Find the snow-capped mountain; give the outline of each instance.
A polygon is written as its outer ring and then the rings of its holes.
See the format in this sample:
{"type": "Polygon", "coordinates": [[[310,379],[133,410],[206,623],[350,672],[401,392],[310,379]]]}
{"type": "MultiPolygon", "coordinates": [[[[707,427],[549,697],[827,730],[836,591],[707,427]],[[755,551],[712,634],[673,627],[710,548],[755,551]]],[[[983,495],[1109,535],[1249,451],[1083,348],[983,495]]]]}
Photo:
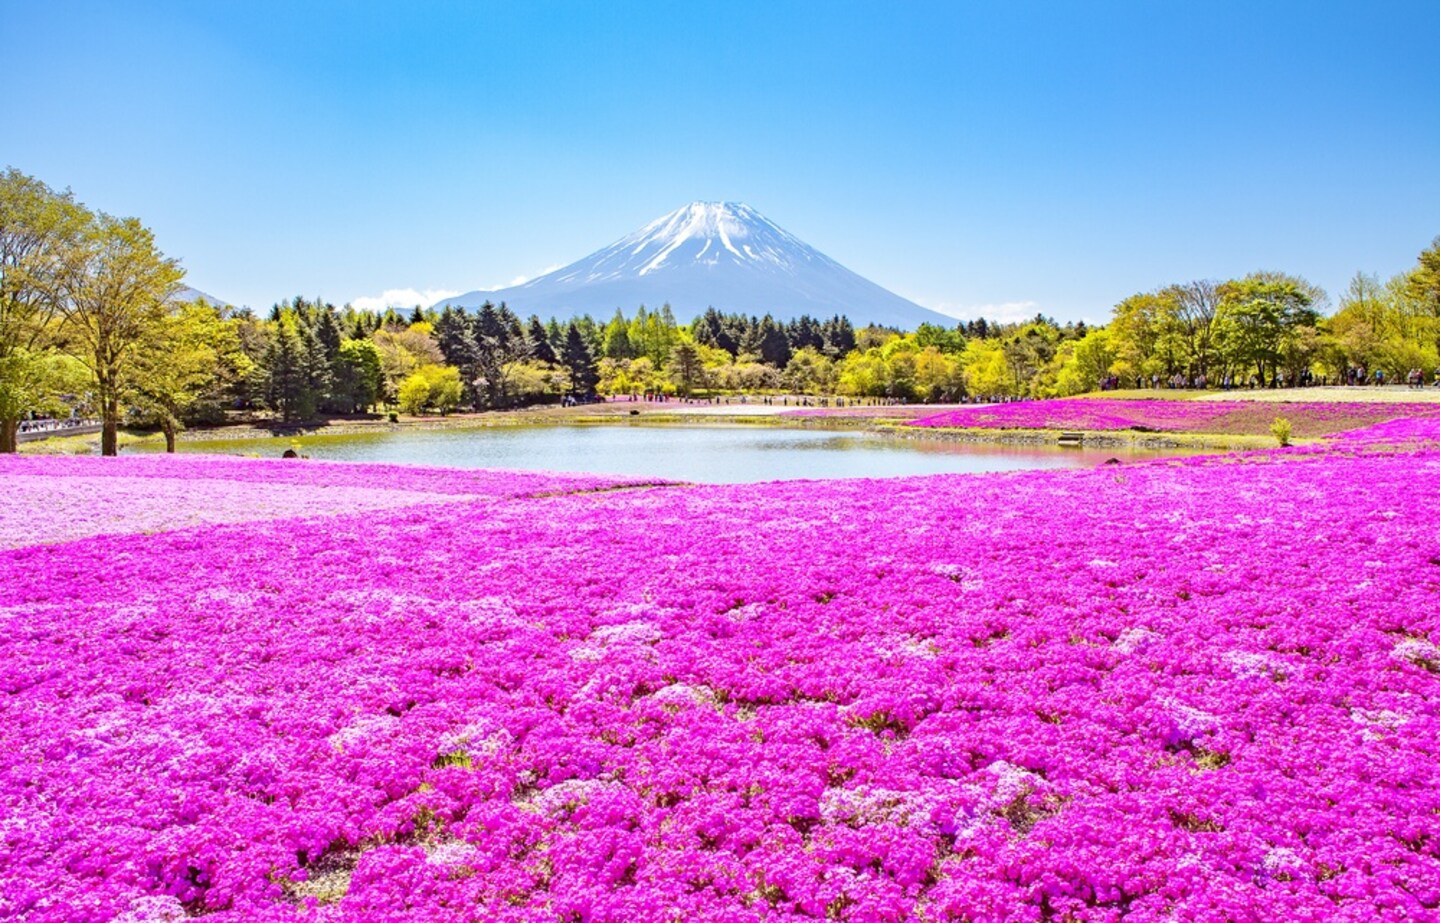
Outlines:
{"type": "Polygon", "coordinates": [[[602,320],[619,307],[629,314],[642,304],[654,309],[668,302],[680,322],[686,322],[712,306],[721,311],[792,319],[805,313],[818,318],[843,313],[858,325],[876,323],[912,329],[923,322],[952,326],[954,319],[924,308],[857,275],[790,234],[747,205],[739,203],[694,202],[652,222],[645,227],[572,264],[508,289],[471,292],[439,303],[474,308],[487,301],[504,302],[517,313],[564,317],[587,313],[602,320]]]}

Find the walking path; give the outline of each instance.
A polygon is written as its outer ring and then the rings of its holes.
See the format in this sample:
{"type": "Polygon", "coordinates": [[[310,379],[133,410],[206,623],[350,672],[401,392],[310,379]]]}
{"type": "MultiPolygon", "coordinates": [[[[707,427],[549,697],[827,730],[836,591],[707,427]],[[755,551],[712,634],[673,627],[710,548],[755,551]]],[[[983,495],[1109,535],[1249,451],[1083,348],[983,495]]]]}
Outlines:
{"type": "MultiPolygon", "coordinates": [[[[1321,387],[1219,391],[1198,396],[1195,400],[1210,401],[1304,402],[1411,403],[1440,403],[1440,389],[1432,387],[1417,389],[1404,386],[1323,386],[1321,387]]],[[[1176,391],[1171,393],[1181,398],[1188,392],[1176,391]]],[[[1166,392],[1155,392],[1163,396],[1166,392]]]]}

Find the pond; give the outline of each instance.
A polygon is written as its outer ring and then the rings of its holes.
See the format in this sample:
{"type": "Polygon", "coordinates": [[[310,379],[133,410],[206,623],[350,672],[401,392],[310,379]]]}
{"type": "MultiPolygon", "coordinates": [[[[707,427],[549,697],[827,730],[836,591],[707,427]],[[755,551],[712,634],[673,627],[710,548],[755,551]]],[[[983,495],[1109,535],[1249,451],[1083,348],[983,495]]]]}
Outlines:
{"type": "Polygon", "coordinates": [[[505,426],[467,429],[416,430],[334,436],[181,442],[181,451],[277,457],[295,443],[310,458],[345,461],[394,463],[469,468],[502,468],[642,476],[706,483],[738,483],[774,480],[884,477],[1096,466],[1113,457],[1126,461],[1178,454],[1172,451],[981,444],[888,437],[874,433],[806,430],[757,425],[652,426],[625,424],[505,426]]]}

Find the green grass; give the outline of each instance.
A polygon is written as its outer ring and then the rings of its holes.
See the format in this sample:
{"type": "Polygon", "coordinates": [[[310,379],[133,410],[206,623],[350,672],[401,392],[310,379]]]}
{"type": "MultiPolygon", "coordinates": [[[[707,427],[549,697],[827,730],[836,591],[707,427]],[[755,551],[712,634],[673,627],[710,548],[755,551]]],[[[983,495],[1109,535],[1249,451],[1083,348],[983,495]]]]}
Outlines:
{"type": "MultiPolygon", "coordinates": [[[[19,444],[19,453],[30,455],[75,455],[96,454],[100,453],[101,434],[97,433],[90,434],[59,436],[19,444]]],[[[142,445],[164,445],[164,436],[160,433],[150,433],[121,429],[117,435],[117,441],[120,448],[142,445]]]]}

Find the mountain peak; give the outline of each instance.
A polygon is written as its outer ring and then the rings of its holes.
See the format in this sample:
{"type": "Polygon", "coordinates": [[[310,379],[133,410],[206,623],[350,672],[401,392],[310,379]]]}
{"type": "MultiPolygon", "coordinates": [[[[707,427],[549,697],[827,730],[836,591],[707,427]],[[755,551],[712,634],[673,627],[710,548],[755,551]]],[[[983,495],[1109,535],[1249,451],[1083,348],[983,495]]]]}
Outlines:
{"type": "Polygon", "coordinates": [[[783,320],[806,314],[818,317],[844,313],[857,323],[873,322],[910,328],[922,322],[952,324],[951,319],[910,302],[853,273],[783,229],[744,202],[694,201],[662,216],[583,259],[518,286],[500,290],[472,292],[441,303],[474,308],[484,301],[505,302],[520,313],[587,314],[607,315],[617,307],[628,312],[643,304],[653,307],[669,302],[678,317],[695,317],[710,306],[726,312],[773,315],[783,320]]]}
{"type": "Polygon", "coordinates": [[[624,257],[617,265],[609,266],[608,273],[613,276],[630,272],[643,277],[666,267],[679,265],[688,260],[711,266],[726,262],[768,263],[782,267],[793,266],[802,254],[806,260],[819,254],[743,203],[696,201],[663,216],[594,255],[606,257],[605,263],[615,262],[609,257],[624,257]]]}

